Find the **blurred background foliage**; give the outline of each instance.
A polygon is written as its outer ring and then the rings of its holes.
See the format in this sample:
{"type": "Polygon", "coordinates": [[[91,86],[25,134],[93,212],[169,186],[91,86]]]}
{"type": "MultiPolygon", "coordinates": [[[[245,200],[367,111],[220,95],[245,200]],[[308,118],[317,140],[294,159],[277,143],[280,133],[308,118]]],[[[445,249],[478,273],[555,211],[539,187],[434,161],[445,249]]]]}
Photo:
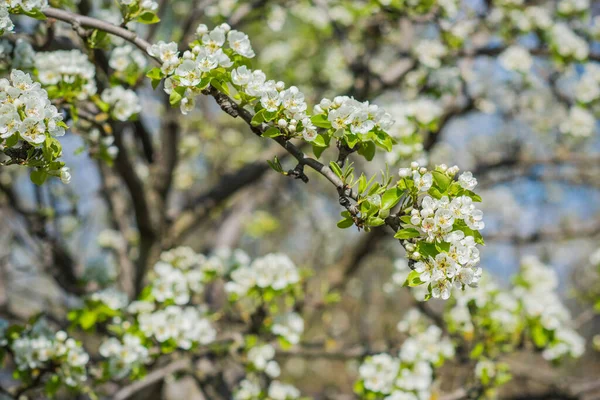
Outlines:
{"type": "MultiPolygon", "coordinates": [[[[463,20],[477,27],[458,39],[462,49],[446,61],[448,78],[421,71],[414,48],[417,40],[440,38],[452,45],[428,1],[267,1],[203,0],[162,2],[161,24],[139,30],[154,39],[184,43],[199,22],[212,26],[225,22],[249,35],[257,55],[253,67],[262,69],[270,78],[298,86],[312,105],[324,97],[345,94],[380,105],[400,118],[407,103],[426,97],[442,110],[436,127],[420,127],[414,135],[397,134],[400,143],[391,155],[378,154],[373,164],[354,158],[355,168],[375,174],[389,163],[392,172],[416,159],[429,164],[444,163],[472,171],[478,180],[486,224],[481,266],[502,285],[507,285],[523,256],[534,254],[554,268],[560,277],[560,290],[588,342],[585,357],[560,366],[560,377],[599,377],[600,357],[593,344],[600,325],[592,309],[600,294],[600,136],[597,129],[585,138],[562,133],[559,128],[574,101],[574,86],[583,72],[581,65],[558,66],[550,57],[534,55],[533,69],[526,78],[502,68],[497,57],[506,42],[517,40],[534,49],[540,42],[534,35],[499,32],[493,27],[492,2],[464,1],[454,25],[463,20]]],[[[315,306],[307,309],[305,342],[333,349],[364,346],[374,351],[396,348],[401,339],[395,325],[415,300],[406,289],[393,284],[394,261],[404,255],[396,240],[377,229],[369,233],[336,229],[340,209],[336,196],[324,182],[309,171],[309,185],[272,172],[264,162],[277,154],[285,166],[294,167],[275,144],[248,133],[248,126],[223,114],[211,98],[202,98],[194,111],[185,117],[165,106],[163,93],[145,83],[137,87],[143,106],[139,122],[119,125],[123,140],[118,151],[128,152],[141,183],[150,185],[158,173],[152,160],[162,157],[161,134],[178,130],[179,144],[172,193],[164,205],[166,220],[178,227],[181,215],[192,215],[183,229],[163,237],[164,243],[186,245],[206,254],[218,247],[242,248],[254,257],[274,251],[287,253],[298,266],[311,270],[306,299],[315,306]]],[[[77,294],[113,284],[120,276],[122,255],[135,260],[141,235],[137,228],[129,195],[117,175],[104,162],[79,151],[90,132],[83,130],[63,137],[64,160],[73,172],[71,186],[52,180],[40,188],[29,183],[26,171],[3,167],[0,172],[1,264],[0,306],[6,315],[24,318],[42,310],[58,316],[77,301],[77,294]],[[106,202],[112,192],[122,195],[123,204],[106,202]],[[61,278],[66,260],[73,276],[61,278]],[[69,291],[69,284],[76,282],[77,290],[69,291]]],[[[284,374],[293,377],[305,394],[351,393],[358,362],[334,357],[305,357],[288,354],[281,360],[284,374]]],[[[539,383],[517,379],[503,390],[533,399],[539,383]]],[[[452,389],[464,368],[456,361],[441,370],[443,388],[452,389]]],[[[528,369],[546,368],[538,354],[528,354],[516,357],[528,369]]],[[[82,1],[72,7],[100,16],[103,1],[82,1]]],[[[70,28],[58,23],[52,28],[54,37],[75,40],[70,28]]],[[[599,61],[600,45],[592,40],[590,53],[599,61]]],[[[592,16],[600,12],[599,3],[593,1],[587,11],[592,16]]],[[[323,160],[336,159],[334,149],[324,152],[323,160]]],[[[35,27],[23,19],[20,26],[25,32],[35,27]]],[[[442,302],[432,301],[431,308],[439,311],[442,302]]],[[[552,7],[554,1],[535,2],[552,7]]]]}

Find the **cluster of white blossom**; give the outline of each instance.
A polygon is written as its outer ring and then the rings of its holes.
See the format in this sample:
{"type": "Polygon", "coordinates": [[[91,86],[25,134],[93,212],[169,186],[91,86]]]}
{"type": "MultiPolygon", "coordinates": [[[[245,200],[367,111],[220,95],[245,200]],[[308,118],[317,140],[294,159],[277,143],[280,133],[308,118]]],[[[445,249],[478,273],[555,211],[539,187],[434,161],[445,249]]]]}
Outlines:
{"type": "Polygon", "coordinates": [[[78,50],[60,50],[51,52],[38,52],[35,57],[35,67],[37,70],[37,76],[40,82],[45,86],[65,84],[72,85],[78,91],[77,98],[82,100],[96,94],[97,90],[95,80],[95,66],[89,61],[87,56],[78,50]]]}
{"type": "Polygon", "coordinates": [[[275,380],[271,382],[268,389],[265,397],[263,394],[259,380],[251,376],[240,382],[238,387],[233,396],[233,400],[294,400],[300,398],[301,394],[299,390],[292,385],[283,383],[279,381],[275,380]]]}
{"type": "Polygon", "coordinates": [[[446,320],[451,332],[458,332],[471,337],[476,334],[482,337],[496,337],[497,346],[503,346],[502,342],[520,337],[514,333],[526,328],[531,338],[546,359],[553,360],[569,355],[576,358],[583,354],[585,345],[584,340],[576,331],[569,327],[571,320],[571,315],[556,292],[558,281],[557,274],[532,255],[522,259],[520,272],[514,279],[515,286],[510,291],[502,290],[496,285],[488,280],[483,280],[477,288],[463,293],[456,293],[455,302],[446,312],[446,320]],[[482,329],[488,330],[485,332],[476,332],[482,329]]]}
{"type": "Polygon", "coordinates": [[[0,79],[0,138],[6,139],[18,132],[22,139],[34,145],[39,145],[46,140],[47,135],[56,136],[62,136],[65,132],[65,125],[62,120],[63,116],[49,101],[47,92],[38,83],[34,83],[29,75],[19,70],[13,70],[10,75],[10,81],[6,79],[0,79]]]}
{"type": "Polygon", "coordinates": [[[14,24],[13,24],[11,19],[10,18],[9,12],[5,5],[3,4],[4,5],[0,5],[0,34],[4,32],[5,31],[12,31],[14,28],[14,24]]]}
{"type": "Polygon", "coordinates": [[[304,330],[304,321],[301,315],[295,312],[288,312],[283,314],[277,315],[274,319],[273,325],[271,327],[271,332],[276,335],[282,338],[287,342],[291,344],[299,344],[301,336],[304,330]]]}
{"type": "Polygon", "coordinates": [[[425,127],[429,127],[443,115],[443,109],[437,101],[431,98],[421,97],[405,104],[404,113],[403,117],[399,117],[399,123],[404,133],[408,132],[412,130],[414,134],[418,126],[425,127]]]}
{"type": "MultiPolygon", "coordinates": [[[[147,313],[140,313],[137,318],[141,331],[147,338],[153,338],[160,343],[168,341],[174,341],[179,348],[186,350],[190,349],[195,344],[205,345],[214,341],[216,337],[216,332],[209,320],[204,315],[198,307],[190,307],[168,306],[165,309],[147,313]]],[[[141,311],[140,306],[137,311],[141,311]]]]}
{"type": "Polygon", "coordinates": [[[89,360],[89,356],[77,341],[69,337],[65,331],[59,331],[53,334],[43,322],[38,321],[31,329],[27,330],[11,343],[11,349],[17,369],[21,371],[32,370],[38,370],[53,366],[53,371],[68,387],[78,387],[87,380],[86,366],[89,360]]]}
{"type": "Polygon", "coordinates": [[[155,264],[154,269],[155,278],[151,282],[151,294],[157,302],[162,303],[171,300],[176,304],[181,305],[187,304],[194,293],[201,293],[203,289],[203,273],[199,268],[181,269],[163,261],[160,261],[155,264]]]}
{"type": "Polygon", "coordinates": [[[260,70],[256,70],[252,71],[245,66],[241,66],[232,71],[231,75],[233,84],[238,86],[247,96],[259,98],[260,103],[266,112],[273,113],[277,113],[278,117],[276,122],[279,129],[287,132],[293,135],[300,134],[308,141],[312,141],[316,138],[317,132],[315,127],[306,113],[307,105],[304,98],[304,94],[295,86],[285,89],[285,85],[282,81],[266,80],[266,75],[260,70]]]}
{"type": "Polygon", "coordinates": [[[328,120],[333,128],[337,130],[344,130],[348,129],[354,134],[359,136],[364,136],[375,129],[380,129],[386,131],[392,126],[394,122],[391,115],[381,108],[374,104],[369,104],[369,101],[361,102],[347,96],[337,96],[332,101],[328,99],[322,99],[319,105],[315,106],[314,114],[326,113],[328,120]]]}
{"type": "Polygon", "coordinates": [[[564,23],[557,23],[552,26],[550,33],[551,39],[551,46],[556,53],[562,57],[569,59],[573,59],[578,61],[582,61],[586,60],[589,54],[589,45],[584,39],[580,37],[569,28],[569,26],[564,23]]]}
{"type": "Polygon", "coordinates": [[[418,42],[414,47],[413,52],[421,64],[429,68],[436,69],[441,66],[443,57],[447,56],[448,50],[444,44],[438,40],[433,40],[425,39],[418,42]]]}
{"type": "Polygon", "coordinates": [[[431,398],[431,391],[434,378],[434,367],[440,366],[445,360],[454,357],[454,347],[449,338],[443,336],[441,329],[434,325],[428,325],[423,316],[416,310],[410,309],[398,326],[398,330],[411,335],[404,342],[397,358],[383,353],[367,358],[359,369],[359,378],[363,386],[367,391],[382,395],[388,400],[425,400],[431,398]]]}
{"type": "Polygon", "coordinates": [[[249,350],[247,354],[248,360],[256,371],[264,371],[270,378],[277,378],[281,372],[279,364],[273,359],[275,355],[275,348],[268,344],[263,345],[256,345],[249,350]]]}
{"type": "Polygon", "coordinates": [[[529,256],[522,259],[520,277],[514,290],[515,295],[519,298],[523,305],[523,309],[526,316],[539,322],[545,330],[554,332],[552,341],[542,354],[546,359],[553,360],[568,355],[579,358],[585,350],[585,340],[574,329],[570,328],[571,318],[569,311],[562,302],[556,292],[558,285],[558,278],[555,272],[535,257],[529,256]]]}
{"type": "MultiPolygon", "coordinates": [[[[253,123],[271,122],[278,135],[284,135],[289,138],[300,136],[310,143],[318,138],[317,127],[308,113],[304,95],[295,85],[286,89],[285,83],[281,81],[267,80],[266,74],[260,70],[251,70],[239,60],[245,58],[251,58],[255,56],[247,35],[233,29],[228,24],[221,24],[211,31],[204,25],[200,25],[197,30],[198,40],[191,44],[191,48],[180,57],[175,43],[160,42],[148,48],[148,53],[162,62],[161,77],[165,77],[165,91],[171,96],[172,104],[179,104],[184,115],[195,107],[195,99],[210,83],[218,89],[231,83],[238,92],[237,98],[251,105],[259,104],[260,108],[253,119],[253,123]]],[[[362,103],[345,96],[338,96],[334,100],[324,99],[314,108],[314,115],[324,114],[324,122],[336,129],[341,136],[346,129],[357,135],[364,135],[377,128],[384,130],[392,124],[391,116],[368,102],[362,103]]]]}
{"type": "Polygon", "coordinates": [[[509,47],[500,54],[499,59],[500,64],[506,69],[510,71],[515,71],[520,73],[525,74],[530,70],[533,64],[533,59],[527,49],[518,45],[514,45],[509,47]]]}
{"type": "Polygon", "coordinates": [[[126,89],[121,86],[116,86],[111,88],[110,88],[103,91],[101,97],[102,101],[108,104],[111,108],[111,113],[117,120],[126,121],[136,114],[140,113],[142,109],[139,97],[137,95],[132,89],[126,89]]]}
{"type": "Polygon", "coordinates": [[[140,337],[129,334],[125,334],[121,340],[113,337],[107,339],[99,346],[99,352],[102,357],[107,358],[107,370],[111,377],[118,379],[122,379],[128,376],[133,370],[142,366],[150,360],[148,348],[142,342],[140,337]]]}
{"type": "Polygon", "coordinates": [[[7,70],[11,68],[22,69],[28,70],[34,68],[36,53],[29,42],[22,38],[18,38],[14,44],[10,40],[0,39],[0,69],[5,69],[7,70]]]}
{"type": "MultiPolygon", "coordinates": [[[[211,271],[221,274],[234,270],[236,268],[249,265],[251,263],[251,259],[247,253],[240,249],[232,249],[225,247],[220,247],[215,250],[213,255],[207,259],[208,264],[212,267],[211,271]]],[[[207,271],[208,267],[204,266],[204,270],[207,271]]]]}
{"type": "Polygon", "coordinates": [[[561,133],[571,135],[577,137],[589,137],[596,132],[597,119],[595,117],[589,110],[577,105],[570,108],[567,118],[560,124],[559,129],[561,133]]]}
{"type": "Polygon", "coordinates": [[[143,52],[129,44],[117,47],[112,50],[108,65],[116,71],[123,72],[132,66],[134,66],[136,70],[143,70],[147,64],[146,58],[143,52]]]}
{"type": "Polygon", "coordinates": [[[11,31],[14,29],[14,25],[11,20],[9,14],[13,12],[22,12],[22,11],[30,13],[36,10],[42,10],[48,7],[48,0],[3,0],[0,4],[0,34],[5,31],[11,31]]]}
{"type": "Polygon", "coordinates": [[[472,304],[480,310],[484,309],[489,315],[495,328],[500,332],[511,332],[516,329],[520,321],[519,316],[519,306],[518,299],[510,292],[504,291],[500,291],[496,285],[488,280],[482,280],[478,286],[469,291],[456,293],[456,302],[448,312],[447,317],[448,321],[451,326],[453,331],[456,330],[464,334],[473,334],[475,329],[476,324],[469,308],[469,304],[472,304]]]}
{"type": "Polygon", "coordinates": [[[570,15],[577,14],[588,11],[590,7],[590,0],[561,0],[557,6],[557,10],[560,14],[569,16],[570,15]]]}
{"type": "Polygon", "coordinates": [[[237,265],[245,265],[249,264],[249,258],[243,251],[239,250],[232,252],[223,249],[218,251],[213,256],[207,257],[202,254],[194,252],[190,247],[181,246],[162,253],[159,260],[154,267],[155,276],[151,284],[151,293],[156,301],[162,303],[171,300],[176,304],[181,305],[188,303],[193,295],[201,293],[205,283],[217,276],[223,274],[230,263],[237,265]]]}
{"type": "Polygon", "coordinates": [[[240,382],[238,387],[233,396],[233,400],[255,400],[259,399],[262,391],[260,384],[256,379],[245,379],[240,382]]]}
{"type": "Polygon", "coordinates": [[[269,400],[291,400],[298,399],[301,394],[297,388],[290,384],[283,383],[276,380],[272,381],[267,392],[269,400]]]}
{"type": "Polygon", "coordinates": [[[477,266],[480,260],[476,235],[479,235],[478,231],[484,228],[483,212],[476,207],[470,194],[477,184],[477,181],[470,172],[463,172],[456,183],[450,183],[458,173],[458,167],[447,168],[444,164],[431,173],[424,167],[419,168],[418,163],[414,163],[410,168],[401,168],[399,174],[401,178],[411,179],[419,199],[410,214],[410,226],[414,227],[416,236],[427,243],[447,245],[447,249],[436,250],[436,254],[420,254],[423,250],[418,243],[404,243],[408,254],[415,262],[414,269],[419,275],[420,283],[427,283],[431,285],[431,295],[436,298],[449,299],[453,285],[463,289],[466,285],[475,286],[481,277],[481,269],[477,266]],[[455,185],[455,195],[444,195],[437,199],[428,193],[434,189],[441,195],[437,180],[446,182],[448,194],[451,190],[450,184],[455,185]],[[460,189],[464,191],[462,195],[458,195],[460,189]]]}
{"type": "Polygon", "coordinates": [[[118,290],[114,288],[109,288],[101,290],[95,292],[89,296],[89,300],[100,302],[104,304],[108,307],[113,310],[121,310],[125,308],[129,303],[128,299],[127,294],[118,290]]]}
{"type": "Polygon", "coordinates": [[[181,109],[184,114],[192,110],[195,104],[195,98],[201,91],[197,86],[201,83],[203,75],[219,67],[229,68],[234,65],[232,58],[238,56],[252,59],[255,55],[247,35],[241,32],[231,29],[229,25],[223,24],[210,31],[202,23],[197,29],[196,33],[200,39],[196,43],[191,50],[186,51],[180,59],[176,43],[159,42],[148,49],[150,55],[161,60],[162,64],[162,72],[168,77],[165,82],[165,91],[170,94],[176,87],[185,87],[185,92],[181,104],[181,109]],[[224,47],[227,42],[229,49],[224,47]]]}
{"type": "Polygon", "coordinates": [[[285,290],[300,281],[300,275],[296,266],[288,256],[278,253],[274,253],[256,259],[249,265],[243,265],[231,272],[231,280],[225,284],[225,290],[230,294],[234,294],[240,297],[245,296],[251,289],[255,288],[262,291],[268,289],[279,291],[285,290]]]}
{"type": "Polygon", "coordinates": [[[118,4],[133,8],[143,11],[156,11],[160,5],[156,1],[152,0],[118,0],[118,4]]]}

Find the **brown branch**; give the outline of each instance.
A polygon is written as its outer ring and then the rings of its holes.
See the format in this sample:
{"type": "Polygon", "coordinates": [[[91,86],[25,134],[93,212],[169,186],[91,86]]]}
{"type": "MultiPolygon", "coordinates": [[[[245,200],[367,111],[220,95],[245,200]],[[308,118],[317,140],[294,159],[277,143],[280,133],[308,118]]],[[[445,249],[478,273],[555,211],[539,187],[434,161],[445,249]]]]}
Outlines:
{"type": "Polygon", "coordinates": [[[146,388],[161,381],[171,374],[183,371],[188,370],[192,367],[190,359],[180,359],[170,363],[165,366],[151,372],[144,378],[120,389],[112,398],[115,400],[125,400],[130,398],[137,393],[146,388]]]}

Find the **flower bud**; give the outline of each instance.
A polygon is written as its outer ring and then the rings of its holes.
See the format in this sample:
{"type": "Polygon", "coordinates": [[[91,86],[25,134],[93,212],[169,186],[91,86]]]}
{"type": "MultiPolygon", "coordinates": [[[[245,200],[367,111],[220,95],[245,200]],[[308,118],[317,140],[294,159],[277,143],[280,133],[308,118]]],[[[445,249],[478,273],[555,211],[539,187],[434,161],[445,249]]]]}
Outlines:
{"type": "Polygon", "coordinates": [[[316,115],[317,114],[321,114],[323,113],[323,109],[319,105],[315,105],[313,109],[313,113],[316,115]]]}
{"type": "Polygon", "coordinates": [[[196,30],[196,34],[200,36],[201,35],[208,33],[208,27],[204,24],[199,24],[196,30]]]}
{"type": "Polygon", "coordinates": [[[291,119],[289,123],[291,125],[297,125],[297,120],[295,119],[291,119]]]}
{"type": "Polygon", "coordinates": [[[278,127],[283,129],[287,127],[288,125],[287,121],[284,119],[279,119],[277,123],[278,127]]]}
{"type": "Polygon", "coordinates": [[[419,163],[415,161],[411,162],[411,167],[412,169],[416,169],[419,168],[419,163]]]}
{"type": "Polygon", "coordinates": [[[63,167],[60,171],[60,178],[63,184],[69,184],[71,180],[71,178],[70,169],[67,167],[63,167]]]}
{"type": "Polygon", "coordinates": [[[292,133],[296,132],[296,125],[294,125],[290,124],[289,126],[288,124],[288,131],[292,133]]]}
{"type": "Polygon", "coordinates": [[[427,173],[427,168],[423,167],[422,166],[419,170],[420,173],[423,174],[427,173]]]}
{"type": "Polygon", "coordinates": [[[225,31],[225,33],[227,33],[231,30],[231,26],[230,25],[226,23],[223,23],[218,27],[225,31]]]}
{"type": "Polygon", "coordinates": [[[412,258],[417,259],[419,259],[421,256],[419,252],[417,251],[416,251],[412,253],[412,258]]]}
{"type": "Polygon", "coordinates": [[[446,172],[448,170],[448,166],[445,164],[441,164],[440,166],[439,164],[439,168],[442,172],[446,172]]]}
{"type": "Polygon", "coordinates": [[[285,86],[285,83],[282,81],[278,81],[276,84],[276,88],[279,92],[280,91],[284,90],[285,86]]]}
{"type": "Polygon", "coordinates": [[[331,105],[331,100],[325,98],[321,100],[319,104],[324,110],[328,109],[331,105]]]}

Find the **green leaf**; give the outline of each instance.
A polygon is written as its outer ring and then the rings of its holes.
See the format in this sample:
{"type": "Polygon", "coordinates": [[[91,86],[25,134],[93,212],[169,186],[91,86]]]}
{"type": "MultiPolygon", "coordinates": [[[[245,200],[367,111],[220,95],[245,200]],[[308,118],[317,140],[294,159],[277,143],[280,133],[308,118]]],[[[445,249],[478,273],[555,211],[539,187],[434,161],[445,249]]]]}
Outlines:
{"type": "Polygon", "coordinates": [[[228,95],[230,94],[229,88],[226,82],[221,82],[221,81],[215,78],[213,78],[210,82],[211,86],[215,87],[216,89],[225,94],[228,95]]]}
{"type": "Polygon", "coordinates": [[[484,350],[484,344],[481,342],[479,342],[473,349],[470,354],[470,358],[472,359],[476,359],[480,356],[481,356],[484,350]]]}
{"type": "Polygon", "coordinates": [[[347,145],[350,149],[354,149],[354,148],[359,141],[359,137],[357,135],[347,132],[344,137],[344,140],[347,145]]]}
{"type": "Polygon", "coordinates": [[[279,113],[277,110],[272,112],[264,110],[264,120],[265,122],[269,122],[275,119],[275,118],[279,113]]]}
{"type": "Polygon", "coordinates": [[[45,388],[46,395],[51,398],[56,394],[61,385],[61,381],[59,376],[57,375],[51,375],[51,377],[46,381],[45,388]]]}
{"type": "Polygon", "coordinates": [[[442,193],[446,192],[446,191],[452,182],[452,179],[447,175],[439,171],[432,171],[432,173],[434,181],[439,189],[442,193]]]}
{"type": "Polygon", "coordinates": [[[432,186],[429,190],[428,192],[432,197],[436,199],[440,199],[444,196],[442,192],[437,188],[434,186],[432,186]]]}
{"type": "Polygon", "coordinates": [[[418,237],[420,236],[420,232],[413,228],[406,228],[404,229],[398,230],[394,236],[396,239],[400,239],[401,240],[413,238],[418,237]]]}
{"type": "Polygon", "coordinates": [[[345,229],[350,227],[354,225],[354,221],[351,219],[346,218],[339,221],[338,220],[337,226],[338,228],[345,229]]]}
{"type": "Polygon", "coordinates": [[[439,252],[436,247],[434,243],[428,243],[421,241],[417,244],[417,249],[420,254],[425,256],[434,258],[439,252]]]}
{"type": "Polygon", "coordinates": [[[18,142],[19,138],[19,134],[18,133],[14,133],[14,134],[6,139],[5,138],[4,146],[8,148],[15,146],[18,142]]]}
{"type": "Polygon", "coordinates": [[[546,346],[548,344],[549,340],[548,334],[540,323],[537,323],[532,327],[531,332],[532,339],[534,343],[538,348],[542,348],[546,346]]]}
{"type": "Polygon", "coordinates": [[[403,193],[403,191],[397,188],[393,188],[388,190],[383,193],[382,198],[381,209],[386,210],[390,209],[396,205],[399,201],[403,193]]]}
{"type": "Polygon", "coordinates": [[[400,216],[400,221],[404,224],[411,224],[411,216],[409,215],[405,215],[401,217],[400,216]]]}
{"type": "Polygon", "coordinates": [[[264,116],[265,110],[263,109],[261,109],[254,115],[251,121],[251,123],[253,126],[257,126],[264,122],[264,116]]]}
{"type": "Polygon", "coordinates": [[[149,11],[145,11],[138,16],[137,21],[143,24],[154,24],[160,22],[160,18],[153,12],[149,11]]]}
{"type": "Polygon", "coordinates": [[[314,125],[318,127],[327,129],[331,128],[331,122],[327,120],[327,117],[323,114],[318,114],[311,117],[311,121],[314,125]]]}
{"type": "Polygon", "coordinates": [[[265,131],[262,135],[264,137],[270,138],[274,138],[282,135],[278,128],[272,127],[271,127],[265,131]]]}
{"type": "Polygon", "coordinates": [[[146,73],[146,76],[151,79],[154,80],[159,80],[163,79],[165,75],[161,69],[162,68],[155,67],[146,73]]]}
{"type": "Polygon", "coordinates": [[[314,144],[314,142],[312,142],[311,145],[312,145],[313,153],[318,160],[324,151],[325,151],[327,147],[322,147],[314,144]]]}
{"type": "Polygon", "coordinates": [[[469,197],[475,202],[481,202],[482,200],[482,198],[480,196],[473,192],[469,190],[464,190],[463,194],[469,197]]]}
{"type": "Polygon", "coordinates": [[[88,39],[87,43],[90,48],[95,49],[99,49],[106,48],[109,42],[108,34],[104,31],[99,30],[95,29],[92,33],[88,39]]]}
{"type": "Polygon", "coordinates": [[[381,218],[373,216],[369,218],[368,217],[367,224],[371,227],[375,227],[383,225],[385,222],[385,220],[381,218]]]}
{"type": "Polygon", "coordinates": [[[30,11],[22,10],[23,13],[28,16],[35,19],[40,20],[45,20],[47,19],[45,15],[38,9],[35,9],[34,7],[34,9],[30,11]]]}
{"type": "Polygon", "coordinates": [[[328,146],[328,141],[321,135],[319,133],[311,143],[314,146],[325,148],[329,147],[328,146]]]}
{"type": "Polygon", "coordinates": [[[46,170],[40,169],[35,169],[37,170],[33,170],[30,174],[30,180],[35,184],[39,186],[43,184],[46,180],[48,176],[48,174],[46,170]]]}
{"type": "Polygon", "coordinates": [[[267,160],[267,162],[271,168],[277,172],[282,173],[284,173],[283,169],[277,156],[275,156],[273,161],[267,160]]]}
{"type": "Polygon", "coordinates": [[[376,143],[382,147],[389,152],[391,151],[394,143],[392,138],[386,133],[382,131],[376,131],[376,143]]]}
{"type": "Polygon", "coordinates": [[[409,274],[406,280],[403,285],[405,287],[415,287],[420,285],[426,282],[424,282],[420,280],[420,273],[414,270],[412,270],[409,274]]]}
{"type": "Polygon", "coordinates": [[[84,310],[79,319],[79,324],[83,330],[87,330],[89,329],[96,323],[97,319],[97,315],[95,312],[88,310],[84,310]]]}
{"type": "Polygon", "coordinates": [[[341,179],[343,179],[343,173],[341,169],[337,163],[333,161],[332,160],[329,164],[331,170],[341,179]]]}
{"type": "Polygon", "coordinates": [[[172,106],[174,106],[178,105],[181,101],[185,93],[185,87],[178,87],[173,90],[172,91],[170,95],[169,101],[172,106]]]}
{"type": "Polygon", "coordinates": [[[360,194],[365,191],[365,190],[367,187],[367,183],[366,176],[362,173],[358,181],[359,184],[358,189],[359,194],[360,194]]]}
{"type": "Polygon", "coordinates": [[[374,142],[372,141],[367,141],[362,143],[358,150],[358,154],[362,155],[367,161],[371,161],[373,159],[376,152],[376,146],[374,142]]]}

